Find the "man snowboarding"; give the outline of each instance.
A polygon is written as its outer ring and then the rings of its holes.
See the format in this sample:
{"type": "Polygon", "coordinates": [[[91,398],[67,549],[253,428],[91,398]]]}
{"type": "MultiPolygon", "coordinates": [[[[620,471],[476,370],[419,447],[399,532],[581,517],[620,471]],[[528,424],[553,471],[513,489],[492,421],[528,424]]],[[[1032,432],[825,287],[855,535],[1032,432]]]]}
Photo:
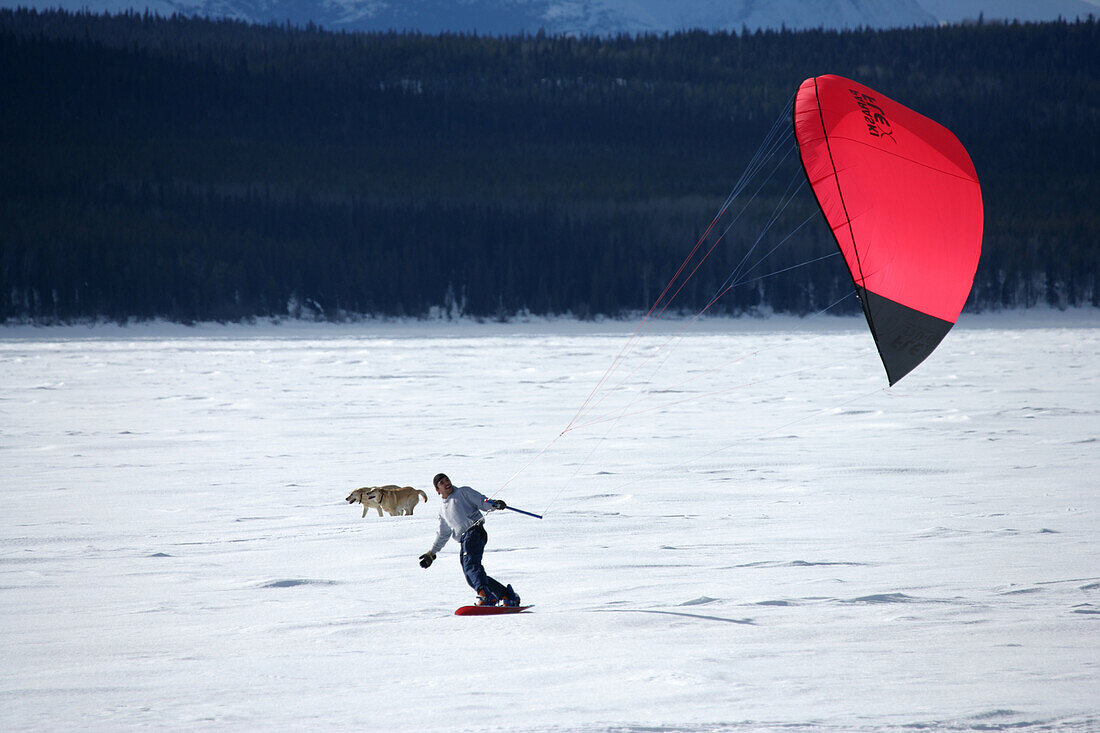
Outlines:
{"type": "Polygon", "coordinates": [[[433,483],[442,500],[439,528],[431,550],[419,557],[421,567],[429,568],[438,553],[450,538],[456,539],[461,545],[461,564],[467,582],[478,594],[477,606],[494,606],[499,603],[511,607],[520,607],[520,599],[510,585],[506,586],[488,576],[482,564],[482,558],[487,539],[483,512],[507,509],[504,501],[490,499],[468,486],[455,487],[444,473],[434,476],[433,483]]]}

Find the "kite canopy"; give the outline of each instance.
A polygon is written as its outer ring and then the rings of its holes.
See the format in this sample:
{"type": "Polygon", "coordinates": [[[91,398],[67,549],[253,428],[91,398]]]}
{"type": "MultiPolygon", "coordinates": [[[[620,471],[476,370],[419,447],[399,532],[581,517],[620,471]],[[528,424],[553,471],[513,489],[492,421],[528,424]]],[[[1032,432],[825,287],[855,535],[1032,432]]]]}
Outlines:
{"type": "Polygon", "coordinates": [[[853,277],[868,323],[892,386],[928,356],[954,324],[970,292],[980,254],[983,225],[983,209],[979,183],[971,159],[952,131],[863,85],[838,76],[828,75],[807,79],[800,87],[794,103],[794,127],[803,167],[853,277]]]}

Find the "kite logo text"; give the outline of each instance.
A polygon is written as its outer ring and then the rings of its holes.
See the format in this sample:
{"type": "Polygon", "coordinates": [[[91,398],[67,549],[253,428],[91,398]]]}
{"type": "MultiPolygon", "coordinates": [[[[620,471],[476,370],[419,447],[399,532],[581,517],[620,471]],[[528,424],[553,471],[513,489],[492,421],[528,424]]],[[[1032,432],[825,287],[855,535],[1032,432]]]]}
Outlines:
{"type": "Polygon", "coordinates": [[[853,89],[849,89],[864,115],[869,133],[874,137],[890,139],[893,143],[897,144],[897,140],[893,136],[892,125],[886,117],[881,107],[875,103],[875,98],[853,89]]]}

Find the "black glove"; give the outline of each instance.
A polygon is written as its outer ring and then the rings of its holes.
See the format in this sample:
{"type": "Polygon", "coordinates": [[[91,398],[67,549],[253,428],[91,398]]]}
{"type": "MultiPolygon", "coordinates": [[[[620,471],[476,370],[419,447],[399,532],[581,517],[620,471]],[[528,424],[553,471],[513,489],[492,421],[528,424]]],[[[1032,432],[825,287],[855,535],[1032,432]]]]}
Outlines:
{"type": "Polygon", "coordinates": [[[496,510],[503,510],[507,508],[506,503],[502,500],[495,500],[491,503],[496,510]]]}
{"type": "Polygon", "coordinates": [[[424,554],[419,557],[419,563],[422,568],[426,568],[430,567],[436,556],[433,553],[429,552],[424,554]]]}

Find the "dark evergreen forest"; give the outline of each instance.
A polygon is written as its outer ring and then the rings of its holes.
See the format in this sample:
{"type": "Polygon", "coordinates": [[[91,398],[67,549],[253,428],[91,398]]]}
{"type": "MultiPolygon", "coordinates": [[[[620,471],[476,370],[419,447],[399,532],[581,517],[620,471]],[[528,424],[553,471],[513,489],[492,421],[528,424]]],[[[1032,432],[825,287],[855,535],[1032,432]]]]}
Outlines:
{"type": "MultiPolygon", "coordinates": [[[[189,18],[1,10],[0,35],[0,321],[110,319],[230,320],[289,315],[339,319],[365,314],[423,316],[434,310],[503,319],[516,313],[612,315],[647,309],[702,232],[803,79],[828,72],[852,77],[949,126],[969,149],[982,182],[986,220],[982,255],[969,310],[1036,305],[1100,305],[1100,34],[1097,23],[989,24],[887,31],[704,33],[609,38],[340,33],[189,18]]],[[[832,257],[734,289],[710,312],[741,313],[762,307],[803,314],[825,308],[853,289],[840,258],[832,257]]],[[[763,228],[776,199],[767,189],[680,296],[679,305],[692,311],[704,306],[763,228]]],[[[821,216],[792,235],[757,272],[774,273],[836,251],[821,216]]],[[[816,209],[805,189],[787,211],[797,223],[816,209]]],[[[839,307],[855,313],[859,305],[851,297],[839,307]]]]}

